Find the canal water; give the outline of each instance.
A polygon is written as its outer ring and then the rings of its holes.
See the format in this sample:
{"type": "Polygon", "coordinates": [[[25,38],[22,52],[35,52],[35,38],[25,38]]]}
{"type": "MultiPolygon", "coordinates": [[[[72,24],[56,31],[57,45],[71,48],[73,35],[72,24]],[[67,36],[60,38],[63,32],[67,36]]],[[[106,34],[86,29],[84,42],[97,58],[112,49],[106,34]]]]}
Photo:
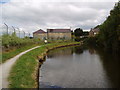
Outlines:
{"type": "Polygon", "coordinates": [[[59,48],[54,50],[49,51],[47,57],[46,55],[46,60],[40,68],[39,83],[40,88],[113,88],[120,87],[120,58],[112,56],[113,55],[107,54],[99,50],[97,50],[93,48],[83,49],[79,46],[74,46],[76,47],[59,48]]]}

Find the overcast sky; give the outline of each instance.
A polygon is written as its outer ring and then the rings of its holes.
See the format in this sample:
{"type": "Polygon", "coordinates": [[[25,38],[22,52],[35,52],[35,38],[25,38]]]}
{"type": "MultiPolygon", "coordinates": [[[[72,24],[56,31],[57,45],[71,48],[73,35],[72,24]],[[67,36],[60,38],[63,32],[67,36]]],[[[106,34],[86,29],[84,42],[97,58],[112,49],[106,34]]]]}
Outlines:
{"type": "Polygon", "coordinates": [[[118,0],[4,0],[0,1],[0,6],[2,11],[0,19],[1,22],[0,22],[1,26],[3,23],[9,24],[7,25],[12,26],[18,27],[28,32],[33,32],[41,28],[42,29],[46,30],[48,28],[70,28],[74,29],[79,27],[83,29],[84,30],[89,30],[97,25],[102,23],[106,18],[109,14],[110,10],[113,9],[113,8],[115,4],[118,0]]]}

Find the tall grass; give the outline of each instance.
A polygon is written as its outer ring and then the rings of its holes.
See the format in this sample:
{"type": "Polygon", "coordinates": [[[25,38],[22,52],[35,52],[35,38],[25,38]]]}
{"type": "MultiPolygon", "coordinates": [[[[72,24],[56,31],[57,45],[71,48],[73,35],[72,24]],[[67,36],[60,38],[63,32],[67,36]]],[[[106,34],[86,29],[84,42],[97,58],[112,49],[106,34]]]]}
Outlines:
{"type": "Polygon", "coordinates": [[[21,38],[17,37],[16,34],[12,33],[14,34],[10,35],[5,34],[1,36],[2,40],[2,45],[4,48],[17,47],[21,47],[27,45],[38,43],[39,43],[42,41],[38,39],[30,39],[29,37],[21,38]]]}
{"type": "Polygon", "coordinates": [[[2,47],[1,46],[2,50],[2,53],[0,53],[0,56],[2,56],[2,59],[0,59],[0,63],[4,63],[7,59],[9,59],[13,57],[21,52],[25,51],[26,50],[35,46],[43,44],[43,42],[39,39],[30,39],[29,37],[21,38],[17,37],[15,33],[11,34],[13,35],[9,35],[5,34],[0,37],[1,41],[2,39],[2,45],[1,43],[2,47]]]}

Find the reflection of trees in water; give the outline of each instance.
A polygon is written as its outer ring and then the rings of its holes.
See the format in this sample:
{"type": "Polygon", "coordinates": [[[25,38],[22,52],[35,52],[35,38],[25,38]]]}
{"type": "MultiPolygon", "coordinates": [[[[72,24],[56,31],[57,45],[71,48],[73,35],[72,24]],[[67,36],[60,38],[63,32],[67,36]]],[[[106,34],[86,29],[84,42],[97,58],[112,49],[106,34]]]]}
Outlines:
{"type": "Polygon", "coordinates": [[[62,56],[67,56],[72,54],[73,52],[72,46],[71,48],[60,48],[53,50],[52,49],[49,53],[48,51],[47,57],[50,58],[62,56]]]}
{"type": "Polygon", "coordinates": [[[49,51],[47,55],[48,58],[50,58],[62,56],[67,56],[73,54],[73,53],[78,54],[79,54],[83,53],[83,47],[79,46],[73,46],[75,47],[71,46],[73,47],[68,47],[60,48],[53,50],[49,51]]]}
{"type": "Polygon", "coordinates": [[[79,46],[73,48],[74,50],[75,55],[76,54],[80,54],[83,53],[83,48],[79,46]]]}
{"type": "Polygon", "coordinates": [[[71,55],[74,53],[76,54],[80,54],[83,53],[83,48],[80,46],[73,46],[75,47],[70,47],[60,48],[53,50],[49,51],[47,57],[50,58],[62,56],[66,56],[71,55]]]}
{"type": "Polygon", "coordinates": [[[97,52],[93,49],[89,49],[89,53],[92,54],[96,53],[97,52]]]}
{"type": "Polygon", "coordinates": [[[115,56],[111,54],[109,54],[105,52],[100,50],[96,50],[96,51],[100,57],[101,62],[102,60],[103,67],[106,72],[106,74],[108,77],[112,85],[112,87],[116,88],[120,87],[120,59],[119,61],[120,56],[118,57],[119,56],[115,56]]]}

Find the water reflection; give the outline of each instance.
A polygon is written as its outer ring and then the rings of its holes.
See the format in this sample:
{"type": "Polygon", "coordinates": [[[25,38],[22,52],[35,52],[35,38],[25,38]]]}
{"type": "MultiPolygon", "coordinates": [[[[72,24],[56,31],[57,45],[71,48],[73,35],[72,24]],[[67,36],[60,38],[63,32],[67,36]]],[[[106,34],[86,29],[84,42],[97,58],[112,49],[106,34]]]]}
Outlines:
{"type": "Polygon", "coordinates": [[[68,56],[74,54],[72,53],[79,54],[83,53],[83,49],[81,47],[77,46],[75,47],[70,47],[60,48],[53,50],[49,51],[47,57],[49,58],[58,57],[65,56],[63,57],[68,56]]]}
{"type": "Polygon", "coordinates": [[[69,88],[102,88],[119,87],[120,85],[120,71],[118,70],[120,67],[120,60],[117,60],[119,59],[111,56],[113,55],[109,55],[105,53],[102,51],[92,48],[86,49],[88,50],[83,50],[81,47],[77,46],[78,47],[61,48],[54,50],[50,51],[47,56],[46,63],[45,61],[40,70],[40,76],[43,76],[41,77],[40,78],[40,87],[45,88],[64,88],[62,87],[69,88]]]}
{"type": "Polygon", "coordinates": [[[103,51],[99,50],[97,50],[98,55],[99,53],[100,59],[101,60],[103,64],[102,64],[104,69],[106,72],[107,76],[112,84],[111,83],[112,87],[116,88],[115,87],[117,87],[117,88],[120,87],[120,69],[119,71],[120,67],[120,57],[112,55],[113,54],[109,54],[103,51]]]}
{"type": "Polygon", "coordinates": [[[47,57],[49,58],[58,57],[65,56],[72,55],[73,51],[73,49],[71,48],[60,48],[53,50],[49,51],[47,57]]]}

